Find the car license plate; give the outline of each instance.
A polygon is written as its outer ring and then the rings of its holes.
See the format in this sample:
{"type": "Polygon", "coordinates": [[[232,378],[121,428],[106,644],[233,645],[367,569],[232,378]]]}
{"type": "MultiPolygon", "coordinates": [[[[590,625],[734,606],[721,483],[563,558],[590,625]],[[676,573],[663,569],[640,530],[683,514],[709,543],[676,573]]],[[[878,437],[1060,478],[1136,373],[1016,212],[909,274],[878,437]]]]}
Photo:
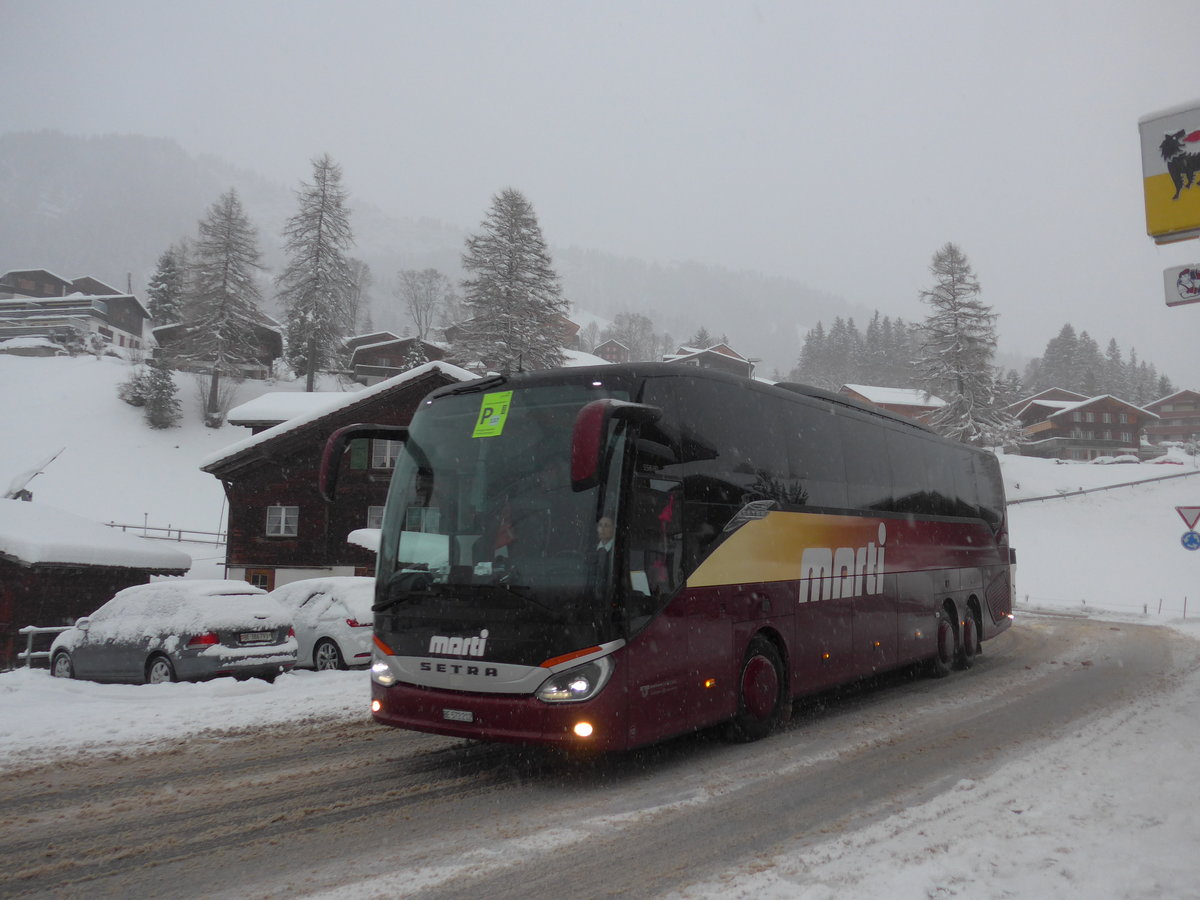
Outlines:
{"type": "Polygon", "coordinates": [[[249,632],[240,634],[239,639],[241,644],[265,644],[274,642],[275,637],[273,632],[249,632]]]}
{"type": "Polygon", "coordinates": [[[472,711],[460,710],[445,708],[443,710],[443,719],[450,721],[469,723],[474,722],[474,716],[472,711]]]}

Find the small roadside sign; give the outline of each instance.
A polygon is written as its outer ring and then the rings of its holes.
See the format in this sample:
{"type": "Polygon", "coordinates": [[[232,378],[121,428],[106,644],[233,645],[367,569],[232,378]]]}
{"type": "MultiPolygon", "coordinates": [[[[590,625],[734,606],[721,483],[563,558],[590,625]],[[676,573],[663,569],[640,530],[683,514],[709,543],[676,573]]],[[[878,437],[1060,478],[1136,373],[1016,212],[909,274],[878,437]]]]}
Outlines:
{"type": "Polygon", "coordinates": [[[1189,531],[1184,533],[1181,539],[1182,546],[1187,550],[1194,551],[1200,548],[1200,533],[1193,531],[1189,531]]]}
{"type": "Polygon", "coordinates": [[[1194,531],[1199,520],[1200,522],[1200,506],[1177,506],[1176,510],[1183,520],[1188,529],[1194,531]]]}
{"type": "Polygon", "coordinates": [[[1180,266],[1165,269],[1163,273],[1164,281],[1165,302],[1168,307],[1192,303],[1200,302],[1200,263],[1180,266]]]}

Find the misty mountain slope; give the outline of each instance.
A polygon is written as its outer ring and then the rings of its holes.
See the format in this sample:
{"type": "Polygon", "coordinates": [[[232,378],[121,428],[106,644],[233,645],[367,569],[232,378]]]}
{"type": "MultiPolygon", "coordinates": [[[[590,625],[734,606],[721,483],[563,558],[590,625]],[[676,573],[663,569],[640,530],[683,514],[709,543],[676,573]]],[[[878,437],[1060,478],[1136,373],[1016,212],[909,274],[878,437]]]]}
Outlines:
{"type": "MultiPolygon", "coordinates": [[[[128,278],[140,296],[160,254],[174,241],[195,235],[197,222],[222,192],[234,186],[258,233],[265,266],[264,295],[274,296],[270,280],[283,264],[280,230],[295,208],[294,185],[280,184],[212,157],[191,155],[172,140],[134,135],[75,136],[45,132],[0,134],[0,270],[44,267],[66,278],[89,274],[124,290],[128,278]]],[[[641,312],[682,343],[701,325],[714,334],[726,333],[738,351],[763,360],[762,371],[788,370],[796,361],[804,332],[821,320],[828,325],[836,316],[851,317],[864,326],[870,311],[790,279],[731,271],[692,260],[657,264],[586,249],[554,247],[554,234],[547,235],[566,296],[578,307],[610,319],[620,312],[641,312]]],[[[383,211],[372,204],[369,187],[356,182],[354,172],[346,173],[357,245],[353,255],[366,261],[373,270],[372,313],[375,327],[402,329],[407,320],[395,295],[395,273],[402,268],[436,268],[459,281],[464,239],[480,222],[459,226],[428,219],[409,219],[383,211]]],[[[483,219],[489,198],[480,196],[479,219],[483,219]]]]}

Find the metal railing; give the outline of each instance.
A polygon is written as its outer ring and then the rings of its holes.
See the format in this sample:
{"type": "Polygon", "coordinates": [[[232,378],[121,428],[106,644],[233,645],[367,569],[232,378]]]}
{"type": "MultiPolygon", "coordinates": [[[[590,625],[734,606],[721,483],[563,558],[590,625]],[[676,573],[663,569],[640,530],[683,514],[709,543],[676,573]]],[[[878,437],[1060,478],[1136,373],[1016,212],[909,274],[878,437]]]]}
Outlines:
{"type": "Polygon", "coordinates": [[[32,626],[26,626],[19,629],[18,633],[26,636],[26,651],[18,652],[17,656],[18,660],[23,660],[25,667],[29,668],[34,659],[43,659],[48,660],[50,655],[49,651],[34,651],[33,648],[35,636],[51,634],[56,635],[74,626],[50,626],[46,627],[32,626]]]}
{"type": "Polygon", "coordinates": [[[1007,501],[1008,506],[1032,502],[1067,498],[1097,492],[1154,483],[1167,480],[1200,475],[1200,471],[1195,470],[1174,474],[1090,488],[1059,492],[1055,494],[1016,499],[1007,501]]]}
{"type": "Polygon", "coordinates": [[[118,528],[127,533],[135,533],[148,539],[169,540],[180,542],[204,543],[218,545],[223,545],[227,543],[227,537],[226,533],[177,528],[169,525],[165,527],[108,522],[109,527],[118,528]]]}

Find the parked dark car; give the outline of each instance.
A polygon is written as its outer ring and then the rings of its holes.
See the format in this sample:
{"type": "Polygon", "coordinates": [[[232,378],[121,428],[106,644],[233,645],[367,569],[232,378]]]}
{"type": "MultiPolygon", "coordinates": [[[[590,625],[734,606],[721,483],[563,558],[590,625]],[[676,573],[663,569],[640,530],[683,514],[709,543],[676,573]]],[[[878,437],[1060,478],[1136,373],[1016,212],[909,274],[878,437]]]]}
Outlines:
{"type": "Polygon", "coordinates": [[[123,590],[89,616],[83,617],[56,638],[50,649],[51,673],[56,677],[79,678],[105,682],[150,683],[205,680],[220,676],[271,679],[295,666],[297,645],[288,613],[261,589],[241,581],[179,579],[136,586],[123,590]]]}

